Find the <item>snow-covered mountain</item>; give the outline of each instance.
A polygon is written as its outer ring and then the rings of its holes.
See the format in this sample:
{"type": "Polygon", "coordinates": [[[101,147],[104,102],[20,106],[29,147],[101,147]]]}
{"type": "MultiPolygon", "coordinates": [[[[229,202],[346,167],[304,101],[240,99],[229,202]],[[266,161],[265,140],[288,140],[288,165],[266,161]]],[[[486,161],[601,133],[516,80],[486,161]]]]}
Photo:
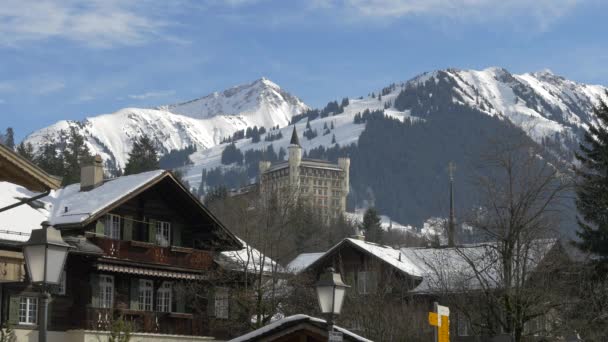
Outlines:
{"type": "MultiPolygon", "coordinates": [[[[384,110],[385,114],[401,120],[409,119],[413,122],[423,122],[439,108],[440,104],[455,103],[467,106],[484,113],[510,122],[521,128],[538,143],[547,144],[551,143],[563,152],[568,152],[576,145],[585,127],[595,120],[592,113],[600,98],[607,102],[606,87],[598,85],[588,85],[568,80],[547,70],[519,75],[510,73],[502,68],[492,67],[481,71],[449,69],[424,73],[408,81],[372,91],[368,96],[351,99],[341,113],[310,121],[311,128],[319,133],[317,137],[310,139],[300,139],[303,149],[308,150],[321,146],[330,147],[334,136],[336,143],[342,146],[357,143],[359,136],[365,128],[365,124],[354,124],[354,116],[366,110],[384,110]],[[323,135],[324,127],[334,126],[329,135],[323,135]]],[[[200,150],[191,156],[195,165],[189,168],[188,179],[193,186],[198,186],[201,170],[221,166],[220,157],[225,145],[217,145],[210,149],[200,150]]],[[[236,146],[243,151],[263,149],[272,144],[275,151],[288,146],[292,127],[284,127],[280,130],[283,138],[270,142],[264,141],[264,135],[260,142],[252,142],[250,138],[236,141],[236,146]]],[[[306,130],[307,120],[303,119],[295,124],[300,136],[306,130]]]]}
{"type": "MultiPolygon", "coordinates": [[[[372,91],[368,96],[350,99],[342,113],[312,120],[310,124],[313,130],[317,130],[318,136],[312,139],[300,139],[305,150],[321,146],[330,147],[333,140],[342,146],[357,142],[366,124],[354,124],[354,116],[366,110],[384,110],[385,114],[403,120],[408,119],[414,122],[424,122],[441,105],[449,102],[465,105],[479,111],[511,122],[524,130],[539,143],[551,142],[565,150],[575,146],[585,126],[593,121],[592,109],[598,102],[598,98],[608,99],[603,86],[578,83],[546,71],[518,75],[501,68],[492,67],[481,71],[449,69],[424,73],[408,81],[372,91]],[[329,134],[324,134],[326,125],[334,127],[329,134]]],[[[188,178],[193,186],[198,186],[201,169],[219,166],[221,153],[225,147],[220,141],[238,130],[254,126],[270,128],[278,125],[284,138],[265,142],[266,133],[258,143],[246,138],[235,142],[241,151],[266,148],[271,143],[276,151],[288,145],[291,128],[287,126],[293,116],[309,109],[301,100],[285,91],[268,79],[262,78],[251,83],[238,86],[187,102],[163,106],[153,109],[126,108],[113,113],[88,118],[81,122],[62,121],[33,133],[25,139],[37,148],[48,142],[59,141],[72,126],[84,136],[91,150],[102,155],[104,159],[120,168],[124,167],[133,139],[146,132],[159,146],[161,154],[195,144],[199,149],[190,157],[194,164],[188,171],[188,178]]],[[[301,135],[305,131],[306,120],[301,120],[295,124],[301,135]]]]}
{"type": "Polygon", "coordinates": [[[190,145],[195,145],[200,149],[210,148],[218,144],[222,139],[230,136],[236,131],[255,126],[268,127],[287,124],[292,116],[305,110],[309,107],[296,97],[291,95],[269,80],[262,78],[251,83],[238,86],[191,101],[179,104],[163,106],[154,109],[126,108],[113,113],[91,117],[81,121],[61,121],[32,133],[24,140],[33,144],[36,150],[45,144],[60,141],[66,137],[71,127],[75,128],[86,140],[87,145],[93,153],[99,153],[108,164],[120,168],[124,167],[134,139],[146,133],[154,140],[162,154],[174,149],[182,149],[190,145]]]}

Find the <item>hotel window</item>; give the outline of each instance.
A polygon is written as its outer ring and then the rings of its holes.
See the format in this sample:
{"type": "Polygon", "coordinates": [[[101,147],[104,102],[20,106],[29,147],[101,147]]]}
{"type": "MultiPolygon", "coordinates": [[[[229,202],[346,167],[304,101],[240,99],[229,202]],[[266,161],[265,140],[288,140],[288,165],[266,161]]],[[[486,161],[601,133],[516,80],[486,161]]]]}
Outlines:
{"type": "Polygon", "coordinates": [[[229,319],[229,294],[227,288],[215,288],[215,301],[214,299],[215,316],[216,318],[225,319],[229,319]]]}
{"type": "Polygon", "coordinates": [[[171,226],[170,222],[158,221],[156,223],[156,241],[158,245],[165,247],[169,246],[170,242],[170,234],[171,226]]]}
{"type": "Polygon", "coordinates": [[[150,280],[139,279],[139,310],[148,311],[152,311],[152,302],[153,286],[153,282],[150,280]]]}
{"type": "Polygon", "coordinates": [[[162,312],[171,312],[172,294],[172,284],[169,282],[163,282],[161,286],[157,292],[157,311],[162,312]]]}
{"type": "Polygon", "coordinates": [[[100,308],[113,308],[114,284],[114,280],[113,276],[105,275],[100,275],[99,280],[99,292],[100,308]]]}
{"type": "Polygon", "coordinates": [[[112,239],[120,239],[121,233],[121,232],[120,228],[121,224],[120,216],[111,214],[107,214],[105,218],[104,233],[105,236],[112,239]]]}
{"type": "Polygon", "coordinates": [[[19,324],[37,324],[38,302],[38,298],[34,297],[20,297],[19,308],[19,324]]]}

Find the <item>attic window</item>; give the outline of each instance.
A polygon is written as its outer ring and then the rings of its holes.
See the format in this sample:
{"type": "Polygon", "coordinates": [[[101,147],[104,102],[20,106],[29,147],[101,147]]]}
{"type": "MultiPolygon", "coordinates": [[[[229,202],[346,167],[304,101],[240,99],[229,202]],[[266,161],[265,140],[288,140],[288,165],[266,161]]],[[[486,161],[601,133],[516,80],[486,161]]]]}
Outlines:
{"type": "Polygon", "coordinates": [[[121,224],[121,220],[120,216],[111,214],[107,214],[105,218],[104,231],[104,236],[105,236],[111,239],[120,239],[121,234],[121,230],[120,228],[121,224]]]}

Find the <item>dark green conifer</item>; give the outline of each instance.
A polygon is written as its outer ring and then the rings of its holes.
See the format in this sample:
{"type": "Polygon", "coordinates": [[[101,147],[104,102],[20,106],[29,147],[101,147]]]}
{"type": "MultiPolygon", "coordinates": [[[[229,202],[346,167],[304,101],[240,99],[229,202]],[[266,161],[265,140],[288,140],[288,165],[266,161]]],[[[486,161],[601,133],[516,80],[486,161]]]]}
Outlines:
{"type": "Polygon", "coordinates": [[[135,174],[148,171],[159,169],[159,161],[155,147],[152,141],[148,136],[144,134],[133,142],[133,146],[132,150],[129,154],[129,158],[126,166],[124,172],[125,175],[135,174]]]}

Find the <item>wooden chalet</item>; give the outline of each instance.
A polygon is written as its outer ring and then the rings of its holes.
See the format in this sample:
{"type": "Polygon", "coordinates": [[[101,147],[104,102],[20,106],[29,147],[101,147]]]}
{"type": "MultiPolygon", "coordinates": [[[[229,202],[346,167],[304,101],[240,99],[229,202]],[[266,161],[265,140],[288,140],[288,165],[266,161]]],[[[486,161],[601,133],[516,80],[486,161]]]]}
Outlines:
{"type": "MultiPolygon", "coordinates": [[[[222,225],[170,172],[159,170],[104,180],[100,157],[95,159],[95,164],[82,169],[82,181],[56,190],[38,201],[39,210],[46,213],[51,224],[61,231],[64,240],[73,247],[69,253],[61,286],[54,289],[49,308],[49,341],[86,341],[104,336],[119,316],[130,323],[137,341],[178,341],[188,336],[188,341],[209,340],[209,336],[219,334],[210,328],[210,320],[229,319],[229,296],[214,297],[214,290],[194,295],[187,287],[192,282],[208,279],[219,265],[215,261],[216,255],[244,249],[242,242],[222,225]],[[195,310],[195,305],[209,307],[206,311],[195,310]]],[[[37,334],[39,292],[25,281],[2,284],[2,321],[13,326],[19,340],[37,334]]],[[[4,241],[4,248],[19,251],[18,244],[4,241]]]]}

